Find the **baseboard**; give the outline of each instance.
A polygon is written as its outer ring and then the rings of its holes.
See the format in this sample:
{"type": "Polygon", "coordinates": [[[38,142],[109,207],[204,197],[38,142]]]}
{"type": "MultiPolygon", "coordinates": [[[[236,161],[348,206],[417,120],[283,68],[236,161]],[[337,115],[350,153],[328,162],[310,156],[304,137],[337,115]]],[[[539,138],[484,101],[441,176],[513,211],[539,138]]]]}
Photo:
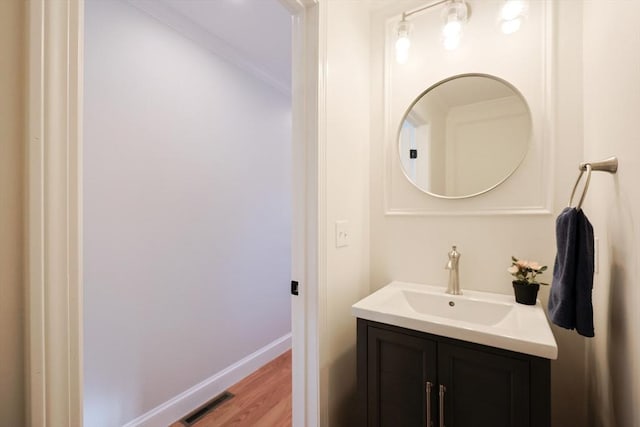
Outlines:
{"type": "Polygon", "coordinates": [[[291,334],[287,334],[212,376],[124,425],[123,427],[148,427],[167,426],[176,421],[214,397],[287,350],[291,347],[291,334]]]}

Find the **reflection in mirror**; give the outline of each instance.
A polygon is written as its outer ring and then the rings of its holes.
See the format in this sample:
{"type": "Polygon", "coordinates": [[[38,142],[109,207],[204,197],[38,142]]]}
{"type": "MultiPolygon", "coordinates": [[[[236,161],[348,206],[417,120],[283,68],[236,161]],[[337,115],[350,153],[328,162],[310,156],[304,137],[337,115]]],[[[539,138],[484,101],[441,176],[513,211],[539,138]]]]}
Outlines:
{"type": "Polygon", "coordinates": [[[433,86],[418,97],[410,107],[402,120],[398,135],[400,159],[405,174],[412,183],[422,190],[434,196],[448,198],[466,198],[489,191],[504,181],[515,171],[526,155],[531,134],[531,116],[525,100],[515,88],[503,80],[492,76],[475,74],[457,76],[443,81],[433,86]]]}

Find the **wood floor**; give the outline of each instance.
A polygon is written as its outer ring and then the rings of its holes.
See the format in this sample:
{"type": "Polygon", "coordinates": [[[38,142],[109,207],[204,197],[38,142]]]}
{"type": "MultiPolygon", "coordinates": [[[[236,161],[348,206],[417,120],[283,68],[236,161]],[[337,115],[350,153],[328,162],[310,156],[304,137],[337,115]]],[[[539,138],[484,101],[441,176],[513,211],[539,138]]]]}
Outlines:
{"type": "MultiPolygon", "coordinates": [[[[199,427],[290,427],[292,414],[291,393],[291,351],[289,350],[227,390],[236,396],[226,401],[196,422],[191,426],[199,427]]],[[[169,427],[183,427],[182,422],[176,422],[169,427]]]]}

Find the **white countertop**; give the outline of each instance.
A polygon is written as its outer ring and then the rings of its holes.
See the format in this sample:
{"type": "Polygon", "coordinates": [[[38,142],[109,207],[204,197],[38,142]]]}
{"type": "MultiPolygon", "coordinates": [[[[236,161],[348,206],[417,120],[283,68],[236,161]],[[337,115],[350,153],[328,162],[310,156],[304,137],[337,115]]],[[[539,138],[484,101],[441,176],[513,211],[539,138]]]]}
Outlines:
{"type": "Polygon", "coordinates": [[[358,302],[352,306],[352,314],[356,317],[461,340],[550,359],[557,359],[557,345],[539,300],[536,305],[530,306],[517,303],[512,295],[507,295],[467,290],[463,289],[463,295],[451,295],[444,293],[447,288],[421,284],[394,281],[358,302]]]}

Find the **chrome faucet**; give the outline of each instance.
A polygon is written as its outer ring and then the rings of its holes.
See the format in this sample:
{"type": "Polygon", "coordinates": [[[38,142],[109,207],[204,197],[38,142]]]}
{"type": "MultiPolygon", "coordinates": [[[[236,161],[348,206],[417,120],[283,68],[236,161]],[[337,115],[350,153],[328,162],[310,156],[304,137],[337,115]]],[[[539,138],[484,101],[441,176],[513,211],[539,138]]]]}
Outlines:
{"type": "Polygon", "coordinates": [[[459,275],[459,269],[458,271],[459,264],[460,254],[457,250],[456,246],[454,244],[451,251],[447,254],[449,259],[445,268],[445,269],[449,270],[449,280],[448,287],[446,293],[454,295],[461,295],[462,293],[460,288],[459,275]]]}

